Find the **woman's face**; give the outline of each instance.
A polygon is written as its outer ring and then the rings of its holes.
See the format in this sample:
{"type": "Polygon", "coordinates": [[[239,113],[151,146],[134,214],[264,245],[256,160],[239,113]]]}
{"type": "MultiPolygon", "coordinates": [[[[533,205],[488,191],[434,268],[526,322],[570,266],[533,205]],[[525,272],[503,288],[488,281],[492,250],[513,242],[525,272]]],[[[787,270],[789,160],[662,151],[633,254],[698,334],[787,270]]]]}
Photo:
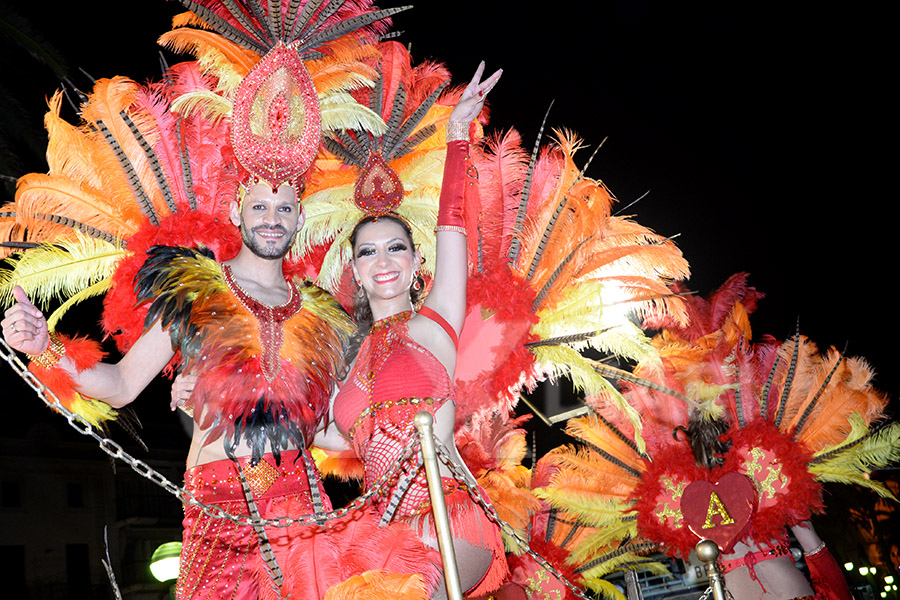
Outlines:
{"type": "Polygon", "coordinates": [[[409,302],[409,291],[415,271],[420,267],[420,256],[413,246],[402,225],[388,219],[380,219],[361,226],[357,231],[354,250],[353,269],[354,275],[365,290],[370,301],[398,299],[409,302]]]}

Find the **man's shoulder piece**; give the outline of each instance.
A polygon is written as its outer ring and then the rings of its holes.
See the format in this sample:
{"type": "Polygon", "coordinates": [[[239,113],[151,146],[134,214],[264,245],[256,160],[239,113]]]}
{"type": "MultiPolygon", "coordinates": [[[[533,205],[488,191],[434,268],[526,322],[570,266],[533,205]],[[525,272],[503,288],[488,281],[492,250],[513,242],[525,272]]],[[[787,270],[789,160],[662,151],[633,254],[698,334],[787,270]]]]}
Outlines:
{"type": "Polygon", "coordinates": [[[198,298],[227,290],[222,274],[221,266],[214,260],[212,252],[204,248],[199,249],[183,247],[153,246],[147,252],[148,257],[134,279],[135,291],[139,303],[151,302],[144,325],[148,327],[161,318],[161,326],[170,330],[174,340],[188,333],[189,321],[194,301],[198,298]]]}
{"type": "Polygon", "coordinates": [[[337,300],[327,291],[317,286],[307,279],[295,277],[294,284],[300,292],[303,298],[303,308],[326,322],[338,332],[342,337],[350,335],[356,328],[351,318],[337,300]]]}

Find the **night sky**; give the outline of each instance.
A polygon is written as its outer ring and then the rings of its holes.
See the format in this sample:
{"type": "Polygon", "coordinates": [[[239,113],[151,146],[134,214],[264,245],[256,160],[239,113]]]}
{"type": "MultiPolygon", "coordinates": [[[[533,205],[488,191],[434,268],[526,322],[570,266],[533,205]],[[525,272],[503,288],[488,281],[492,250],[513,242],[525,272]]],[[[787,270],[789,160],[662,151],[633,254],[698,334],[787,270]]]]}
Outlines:
{"type": "MultiPolygon", "coordinates": [[[[783,339],[792,334],[798,318],[802,332],[822,346],[848,346],[848,353],[867,357],[876,369],[878,386],[896,399],[900,390],[893,363],[896,247],[891,235],[895,190],[888,185],[889,152],[895,128],[888,112],[890,68],[886,13],[847,2],[819,4],[811,11],[747,2],[549,2],[538,11],[527,11],[523,2],[465,1],[423,2],[394,20],[415,58],[446,61],[457,84],[466,81],[482,57],[490,70],[502,67],[505,75],[491,95],[492,130],[517,128],[530,148],[549,103],[554,102],[547,124],[576,130],[591,148],[608,136],[587,174],[605,181],[624,206],[648,191],[650,195],[626,211],[661,234],[673,235],[693,268],[688,287],[705,295],[739,270],[751,273],[750,283],[767,295],[752,322],[755,336],[767,333],[783,339]]],[[[71,80],[88,90],[90,77],[125,74],[139,80],[159,75],[159,50],[154,41],[181,7],[175,1],[75,2],[50,10],[42,3],[12,3],[67,59],[71,80]]],[[[52,73],[23,56],[6,53],[0,65],[3,84],[21,105],[34,108],[33,127],[40,129],[43,101],[58,85],[52,73]]]]}

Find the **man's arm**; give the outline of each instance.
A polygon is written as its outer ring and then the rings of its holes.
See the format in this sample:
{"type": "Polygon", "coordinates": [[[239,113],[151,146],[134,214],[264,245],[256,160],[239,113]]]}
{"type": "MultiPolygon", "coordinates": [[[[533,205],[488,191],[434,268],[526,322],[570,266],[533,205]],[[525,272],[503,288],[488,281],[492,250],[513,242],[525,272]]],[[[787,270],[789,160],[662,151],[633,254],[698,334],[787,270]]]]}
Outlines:
{"type": "MultiPolygon", "coordinates": [[[[125,356],[116,364],[100,363],[79,371],[71,358],[64,355],[54,366],[64,371],[71,379],[75,389],[82,394],[104,402],[115,408],[129,404],[165,366],[174,354],[169,336],[157,322],[141,336],[125,356]]],[[[26,354],[39,355],[47,349],[50,344],[45,317],[18,285],[13,292],[17,303],[6,311],[2,324],[3,337],[11,347],[26,354]]]]}
{"type": "Polygon", "coordinates": [[[92,368],[80,372],[74,372],[74,366],[64,367],[70,374],[77,390],[84,395],[103,401],[115,408],[119,408],[132,402],[140,393],[162,370],[174,355],[170,338],[158,321],[144,333],[117,364],[99,363],[92,368]]]}

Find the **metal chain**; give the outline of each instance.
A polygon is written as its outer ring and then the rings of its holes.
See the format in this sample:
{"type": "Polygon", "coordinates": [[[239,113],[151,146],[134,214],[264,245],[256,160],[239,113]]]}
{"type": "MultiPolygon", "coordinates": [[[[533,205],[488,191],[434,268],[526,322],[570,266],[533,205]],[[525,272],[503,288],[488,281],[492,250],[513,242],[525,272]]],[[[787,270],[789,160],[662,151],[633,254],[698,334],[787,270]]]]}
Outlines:
{"type": "MultiPolygon", "coordinates": [[[[305,515],[295,518],[281,517],[272,519],[240,514],[232,514],[218,507],[204,503],[196,498],[192,492],[175,484],[141,460],[134,458],[113,440],[100,436],[82,416],[72,412],[62,405],[55,393],[38,380],[25,366],[10,347],[0,337],[0,354],[13,369],[34,391],[47,406],[63,415],[71,426],[80,434],[94,438],[105,453],[128,464],[135,472],[156,484],[179,499],[182,503],[200,508],[204,514],[212,518],[227,520],[239,525],[270,527],[287,527],[294,524],[315,525],[319,524],[316,515],[305,515]]],[[[580,598],[589,598],[584,590],[570,581],[547,560],[529,547],[528,543],[519,536],[512,526],[501,519],[489,501],[483,497],[478,486],[470,481],[468,472],[463,470],[456,464],[443,444],[435,437],[438,454],[458,482],[466,484],[470,496],[485,512],[488,518],[493,522],[524,551],[580,598]]],[[[376,481],[370,489],[343,508],[326,512],[322,515],[326,521],[343,518],[352,511],[364,508],[371,498],[380,493],[398,477],[401,470],[414,453],[419,451],[420,443],[417,436],[411,436],[410,442],[406,445],[392,467],[376,481]]]]}
{"type": "MultiPolygon", "coordinates": [[[[299,517],[259,518],[248,515],[229,513],[217,506],[206,504],[196,498],[192,492],[177,485],[144,462],[132,456],[116,442],[102,436],[82,417],[63,406],[56,395],[31,373],[5,341],[0,337],[0,354],[13,369],[35,392],[40,399],[51,409],[62,414],[72,428],[82,435],[94,438],[102,450],[110,456],[124,462],[136,472],[178,498],[182,503],[200,508],[204,514],[212,518],[228,520],[240,525],[271,527],[287,527],[294,524],[318,525],[316,515],[303,515],[299,517]]],[[[326,521],[343,518],[352,511],[364,508],[371,498],[384,492],[399,475],[404,465],[419,449],[420,443],[418,437],[413,437],[390,469],[374,482],[370,489],[343,508],[325,512],[323,516],[326,521]]]]}
{"type": "Polygon", "coordinates": [[[511,525],[500,518],[496,510],[488,499],[484,498],[478,485],[470,481],[468,472],[463,470],[452,458],[446,448],[436,436],[435,441],[438,454],[441,460],[448,468],[456,480],[466,484],[470,497],[484,510],[487,517],[499,527],[501,531],[514,541],[521,549],[532,557],[538,564],[549,572],[579,598],[590,599],[586,591],[572,582],[545,558],[530,548],[528,542],[520,537],[511,525]]]}
{"type": "MultiPolygon", "coordinates": [[[[712,587],[707,587],[703,593],[698,600],[707,600],[712,592],[712,587]]],[[[724,586],[724,581],[723,583],[723,587],[725,594],[727,600],[735,600],[732,594],[728,588],[724,586]]]]}

